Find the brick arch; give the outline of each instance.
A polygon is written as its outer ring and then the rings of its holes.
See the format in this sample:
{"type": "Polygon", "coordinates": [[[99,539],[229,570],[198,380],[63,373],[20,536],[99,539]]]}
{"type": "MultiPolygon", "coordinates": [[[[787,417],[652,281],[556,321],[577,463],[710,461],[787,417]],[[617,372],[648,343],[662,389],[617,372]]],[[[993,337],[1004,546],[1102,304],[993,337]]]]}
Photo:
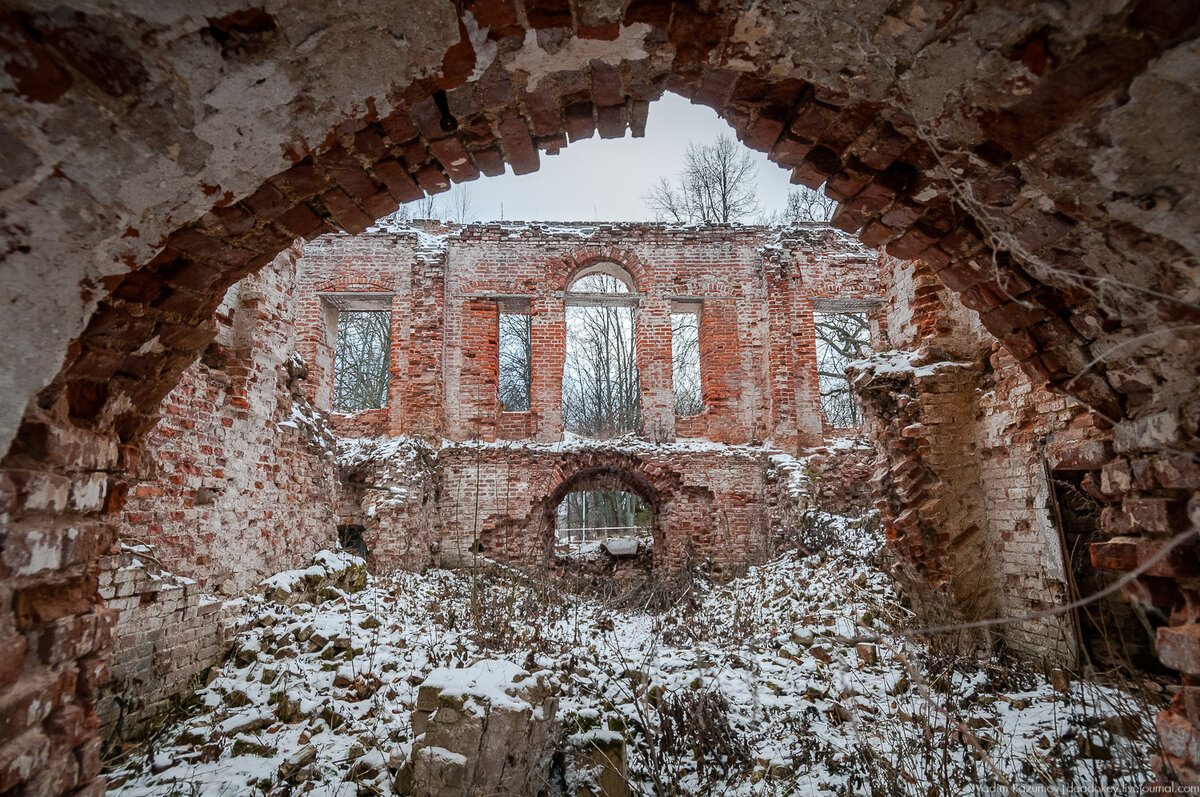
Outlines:
{"type": "MultiPolygon", "coordinates": [[[[261,268],[295,240],[338,230],[357,233],[401,203],[481,175],[535,171],[539,155],[596,132],[607,138],[644,128],[646,106],[668,89],[718,110],[747,145],[842,202],[833,223],[900,258],[919,258],[972,309],[1036,379],[1074,396],[1113,420],[1148,415],[1197,400],[1189,352],[1170,353],[1160,339],[1112,351],[1113,333],[1125,330],[1128,338],[1198,318],[1196,306],[1177,299],[1195,295],[1196,256],[1170,227],[1185,226],[1189,206],[1169,184],[1140,191],[1101,184],[1071,140],[1079,137],[1088,153],[1105,135],[1109,100],[1132,97],[1131,84],[1151,63],[1194,34],[1190,21],[1138,5],[1077,27],[1025,8],[1008,26],[988,24],[988,54],[1012,65],[990,94],[978,83],[951,86],[952,114],[918,119],[894,83],[896,73],[921,87],[920,55],[951,36],[974,37],[970,8],[920,26],[887,16],[842,35],[842,5],[764,3],[747,13],[742,3],[637,2],[605,8],[579,3],[468,0],[461,5],[460,38],[438,46],[438,72],[392,88],[386,104],[362,95],[360,114],[326,119],[320,141],[288,128],[271,144],[291,162],[282,171],[272,159],[233,168],[187,167],[187,192],[124,199],[136,205],[96,218],[90,193],[104,187],[78,164],[122,157],[69,139],[41,155],[21,143],[19,153],[54,166],[16,175],[22,212],[36,205],[33,182],[46,180],[44,218],[68,218],[72,198],[103,233],[104,248],[80,238],[79,259],[95,248],[118,252],[131,271],[81,280],[79,307],[102,295],[79,335],[43,354],[63,366],[27,407],[6,458],[1,497],[9,515],[1,596],[16,609],[0,629],[32,663],[23,685],[55,687],[48,710],[80,705],[90,715],[89,693],[103,669],[105,613],[95,611],[95,558],[114,542],[106,514],[119,510],[142,435],[153,426],[160,401],[214,336],[213,315],[229,285],[261,268]],[[530,70],[514,65],[528,33],[564,53],[640,34],[636,47],[515,82],[530,70]],[[1110,307],[1094,285],[1109,276],[1157,287],[1160,296],[1110,307]],[[94,640],[93,648],[76,648],[69,666],[41,662],[36,650],[58,646],[58,635],[94,640]],[[831,50],[802,39],[803,14],[823,12],[836,25],[807,25],[833,41],[831,50]],[[177,208],[199,208],[198,197],[219,198],[207,213],[181,226],[177,208]],[[28,548],[47,534],[55,563],[45,568],[28,548]],[[163,231],[171,231],[156,255],[144,256],[163,231]],[[241,169],[263,182],[244,191],[241,169]],[[476,47],[502,53],[489,67],[476,47]],[[103,491],[87,489],[99,474],[110,478],[103,491]]],[[[133,108],[198,150],[190,122],[154,115],[166,103],[137,103],[161,49],[142,60],[139,49],[183,45],[185,37],[115,29],[102,44],[113,52],[78,52],[73,29],[60,29],[52,16],[3,16],[5,36],[19,52],[7,72],[17,102],[39,121],[46,107],[86,115],[95,97],[114,131],[137,123],[133,108]],[[113,63],[121,68],[90,70],[91,63],[113,63]]],[[[233,17],[208,21],[222,33],[221,58],[289,57],[267,34],[241,30],[233,17]]],[[[5,256],[50,272],[59,263],[31,259],[61,231],[48,220],[43,227],[6,226],[5,256]]],[[[55,759],[78,754],[82,781],[94,778],[93,751],[55,724],[44,727],[55,759]]],[[[235,161],[240,135],[203,137],[221,163],[235,161]]],[[[954,79],[959,65],[924,62],[922,70],[954,79]]],[[[303,102],[320,109],[339,87],[325,86],[303,102]]],[[[167,136],[156,136],[165,150],[181,148],[167,136]]],[[[418,62],[402,79],[426,73],[418,62]]]]}
{"type": "MultiPolygon", "coordinates": [[[[798,77],[771,78],[766,66],[741,72],[711,54],[721,52],[738,16],[732,7],[703,13],[692,7],[633,5],[620,18],[593,29],[564,9],[559,15],[532,9],[499,13],[492,5],[470,4],[467,9],[498,39],[507,41],[524,31],[566,27],[583,40],[608,39],[630,24],[660,28],[676,51],[675,60],[654,76],[633,62],[588,64],[580,103],[545,90],[517,92],[506,75],[489,74],[469,83],[474,54],[465,38],[446,51],[441,77],[412,82],[394,113],[340,121],[322,144],[291,153],[295,163],[241,198],[223,198],[204,217],[173,232],[155,257],[129,273],[104,280],[106,295],[22,426],[9,457],[38,459],[32,444],[57,420],[134,444],[154,422],[157,404],[213,336],[210,319],[228,285],[261,268],[293,241],[337,230],[358,233],[401,203],[449,188],[450,183],[503,172],[506,162],[519,174],[537,169],[539,147],[549,152],[597,130],[603,138],[643,126],[645,105],[669,89],[718,110],[748,147],[764,151],[797,182],[824,190],[840,202],[832,224],[895,256],[922,259],[1014,354],[1032,376],[1078,398],[1111,420],[1125,416],[1124,399],[1102,375],[1118,358],[1094,358],[1088,338],[1121,323],[1075,281],[1059,288],[1037,280],[985,230],[996,219],[981,211],[982,223],[957,207],[955,181],[935,175],[940,160],[899,98],[865,97],[798,77]]],[[[1022,183],[1002,163],[1032,145],[1028,132],[1007,121],[994,128],[1002,141],[988,141],[963,156],[958,183],[979,184],[980,192],[1012,198],[1022,183]]],[[[1063,245],[1080,222],[1058,211],[1041,214],[1013,245],[1037,261],[1072,262],[1063,245]]],[[[1107,232],[1113,242],[1126,238],[1144,249],[1144,236],[1126,224],[1107,232]]],[[[594,256],[583,247],[555,266],[566,274],[594,256]]],[[[1158,314],[1176,319],[1197,311],[1169,301],[1158,314]]],[[[625,263],[637,280],[639,265],[629,252],[597,254],[625,263]]]]}
{"type": "Polygon", "coordinates": [[[541,543],[541,549],[548,564],[552,551],[555,519],[554,512],[568,493],[592,490],[616,490],[634,493],[654,509],[653,547],[654,567],[660,569],[669,564],[670,533],[669,529],[671,513],[683,498],[684,488],[679,474],[663,467],[651,465],[635,455],[596,451],[586,451],[566,458],[559,462],[547,481],[547,487],[534,501],[530,517],[536,525],[534,532],[541,543]]]}
{"type": "Polygon", "coordinates": [[[319,292],[388,292],[393,290],[392,281],[389,277],[386,281],[374,280],[365,281],[362,277],[357,275],[353,277],[345,276],[324,281],[314,286],[313,290],[319,292]]]}
{"type": "Polygon", "coordinates": [[[625,270],[630,276],[634,284],[634,292],[643,290],[647,284],[647,279],[644,265],[634,251],[626,248],[609,246],[586,246],[573,249],[551,264],[549,282],[565,292],[577,274],[592,266],[607,262],[613,263],[625,270]]]}

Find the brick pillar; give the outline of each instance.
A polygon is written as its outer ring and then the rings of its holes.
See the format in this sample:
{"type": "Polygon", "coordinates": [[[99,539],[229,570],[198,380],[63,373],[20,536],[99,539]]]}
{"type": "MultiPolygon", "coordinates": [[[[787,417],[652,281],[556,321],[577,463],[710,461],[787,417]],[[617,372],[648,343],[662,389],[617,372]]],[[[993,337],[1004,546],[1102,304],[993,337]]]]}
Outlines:
{"type": "Polygon", "coordinates": [[[530,407],[534,420],[534,438],[541,442],[554,442],[562,439],[563,428],[562,409],[562,381],[565,362],[566,326],[564,301],[550,293],[544,293],[531,301],[532,371],[530,407]]]}
{"type": "MultiPolygon", "coordinates": [[[[395,395],[403,396],[404,434],[433,437],[444,433],[441,403],[444,374],[443,350],[447,327],[445,295],[444,253],[436,257],[416,258],[410,289],[403,299],[409,313],[406,319],[393,319],[393,331],[399,323],[406,327],[408,338],[404,364],[407,369],[395,395]]],[[[393,336],[393,351],[400,339],[393,336]]]]}
{"type": "Polygon", "coordinates": [[[642,404],[643,436],[655,442],[675,441],[675,413],[672,377],[672,350],[669,301],[657,296],[645,296],[638,308],[635,321],[636,360],[638,365],[642,404]]]}
{"type": "Polygon", "coordinates": [[[334,341],[336,332],[337,310],[311,290],[305,290],[299,301],[297,328],[297,351],[308,367],[308,376],[304,382],[304,390],[310,402],[316,407],[327,412],[332,409],[334,374],[334,341]]]}
{"type": "Polygon", "coordinates": [[[18,794],[102,794],[95,687],[107,679],[117,612],[104,608],[98,597],[98,557],[111,551],[118,533],[112,514],[119,510],[127,486],[107,476],[120,471],[116,440],[80,428],[37,409],[24,423],[0,474],[0,537],[4,542],[0,565],[5,580],[0,587],[0,678],[0,792],[18,794]]]}
{"type": "Polygon", "coordinates": [[[797,297],[793,303],[791,338],[792,342],[793,372],[796,378],[795,391],[797,443],[802,447],[820,445],[824,438],[822,409],[821,411],[816,354],[816,339],[814,309],[811,299],[797,297]]]}
{"type": "Polygon", "coordinates": [[[764,265],[767,282],[770,325],[769,340],[769,369],[772,408],[770,433],[776,444],[785,449],[796,449],[819,444],[824,440],[816,366],[814,312],[811,300],[798,293],[791,264],[765,260],[764,265]]]}
{"type": "Polygon", "coordinates": [[[406,417],[408,407],[405,386],[408,370],[409,330],[408,321],[411,316],[411,297],[398,293],[393,296],[389,306],[390,314],[390,340],[388,402],[387,413],[388,419],[387,428],[388,434],[403,434],[407,429],[406,417]]]}
{"type": "Polygon", "coordinates": [[[489,441],[495,440],[499,409],[497,396],[498,378],[498,359],[499,309],[496,301],[489,299],[471,299],[463,302],[462,311],[461,345],[462,363],[457,397],[463,411],[464,430],[469,437],[489,441]]]}

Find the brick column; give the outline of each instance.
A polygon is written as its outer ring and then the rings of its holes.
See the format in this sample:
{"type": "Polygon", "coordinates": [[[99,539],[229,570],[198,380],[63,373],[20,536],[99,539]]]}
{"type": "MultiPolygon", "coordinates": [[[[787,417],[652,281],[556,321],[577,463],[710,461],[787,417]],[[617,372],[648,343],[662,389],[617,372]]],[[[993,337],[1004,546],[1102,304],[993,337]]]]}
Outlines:
{"type": "Polygon", "coordinates": [[[407,341],[393,336],[393,357],[398,342],[407,346],[399,363],[393,360],[393,368],[399,364],[407,368],[394,396],[403,396],[404,434],[432,437],[445,433],[441,402],[445,367],[443,360],[444,342],[447,333],[445,275],[445,254],[440,252],[438,257],[418,257],[413,264],[408,296],[403,299],[410,313],[407,319],[393,319],[394,336],[397,326],[402,325],[407,329],[407,341]]]}
{"type": "Polygon", "coordinates": [[[562,439],[563,428],[562,409],[562,382],[565,359],[566,328],[565,317],[565,308],[563,300],[547,292],[531,300],[532,372],[530,406],[534,421],[534,438],[541,442],[554,442],[562,439]]]}
{"type": "Polygon", "coordinates": [[[670,316],[670,302],[658,296],[646,296],[642,300],[635,317],[636,361],[639,369],[644,437],[655,442],[675,441],[675,414],[672,375],[672,350],[670,316]]]}
{"type": "Polygon", "coordinates": [[[390,324],[389,377],[387,416],[387,430],[389,434],[404,434],[407,429],[406,417],[409,404],[406,387],[406,377],[409,371],[408,356],[410,341],[411,298],[406,290],[393,296],[389,306],[390,324]]]}
{"type": "Polygon", "coordinates": [[[820,445],[824,438],[816,356],[816,336],[813,303],[809,298],[795,297],[791,322],[791,355],[794,361],[793,370],[796,379],[794,397],[796,408],[796,426],[798,446],[809,446],[820,445]]]}

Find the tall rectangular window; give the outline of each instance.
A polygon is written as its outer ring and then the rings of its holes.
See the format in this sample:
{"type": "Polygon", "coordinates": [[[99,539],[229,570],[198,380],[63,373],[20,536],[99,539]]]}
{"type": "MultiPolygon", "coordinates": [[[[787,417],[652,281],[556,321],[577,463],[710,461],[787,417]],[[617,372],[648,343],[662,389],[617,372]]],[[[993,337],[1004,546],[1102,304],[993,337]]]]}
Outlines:
{"type": "Polygon", "coordinates": [[[861,418],[846,375],[846,367],[849,362],[866,356],[870,349],[870,328],[867,314],[861,312],[815,313],[817,367],[821,406],[826,422],[836,428],[851,428],[861,425],[861,418]]]}
{"type": "Polygon", "coordinates": [[[672,342],[672,371],[676,414],[680,416],[698,415],[703,409],[701,381],[699,338],[699,307],[687,306],[676,306],[671,314],[672,342]]]}
{"type": "Polygon", "coordinates": [[[390,379],[391,311],[366,311],[342,311],[338,313],[334,369],[334,395],[333,404],[335,411],[350,412],[387,407],[390,379]]]}
{"type": "Polygon", "coordinates": [[[527,308],[521,313],[518,308],[502,305],[499,320],[498,355],[498,396],[502,412],[526,412],[530,410],[532,372],[532,334],[531,325],[532,317],[527,308]]]}

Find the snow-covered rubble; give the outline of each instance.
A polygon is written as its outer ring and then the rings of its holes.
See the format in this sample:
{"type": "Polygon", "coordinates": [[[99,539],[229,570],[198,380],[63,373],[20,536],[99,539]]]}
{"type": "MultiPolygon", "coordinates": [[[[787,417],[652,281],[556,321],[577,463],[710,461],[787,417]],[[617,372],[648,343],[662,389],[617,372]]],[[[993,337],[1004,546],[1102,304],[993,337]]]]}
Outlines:
{"type": "Polygon", "coordinates": [[[557,765],[545,774],[546,794],[575,794],[602,774],[598,755],[627,759],[633,793],[723,794],[1005,794],[1001,784],[1130,788],[1146,781],[1151,710],[1121,691],[1056,675],[1055,680],[995,661],[960,661],[896,632],[907,616],[876,560],[882,539],[870,526],[825,515],[834,544],[817,556],[784,555],[721,587],[676,585],[674,608],[657,614],[611,608],[508,569],[406,572],[371,579],[361,592],[324,588],[322,602],[285,605],[260,596],[247,601],[253,617],[231,658],[198,693],[194,706],[161,731],[155,742],[111,767],[113,794],[395,794],[396,778],[422,744],[412,725],[421,685],[526,707],[512,682],[542,678],[557,695],[557,765]]]}

